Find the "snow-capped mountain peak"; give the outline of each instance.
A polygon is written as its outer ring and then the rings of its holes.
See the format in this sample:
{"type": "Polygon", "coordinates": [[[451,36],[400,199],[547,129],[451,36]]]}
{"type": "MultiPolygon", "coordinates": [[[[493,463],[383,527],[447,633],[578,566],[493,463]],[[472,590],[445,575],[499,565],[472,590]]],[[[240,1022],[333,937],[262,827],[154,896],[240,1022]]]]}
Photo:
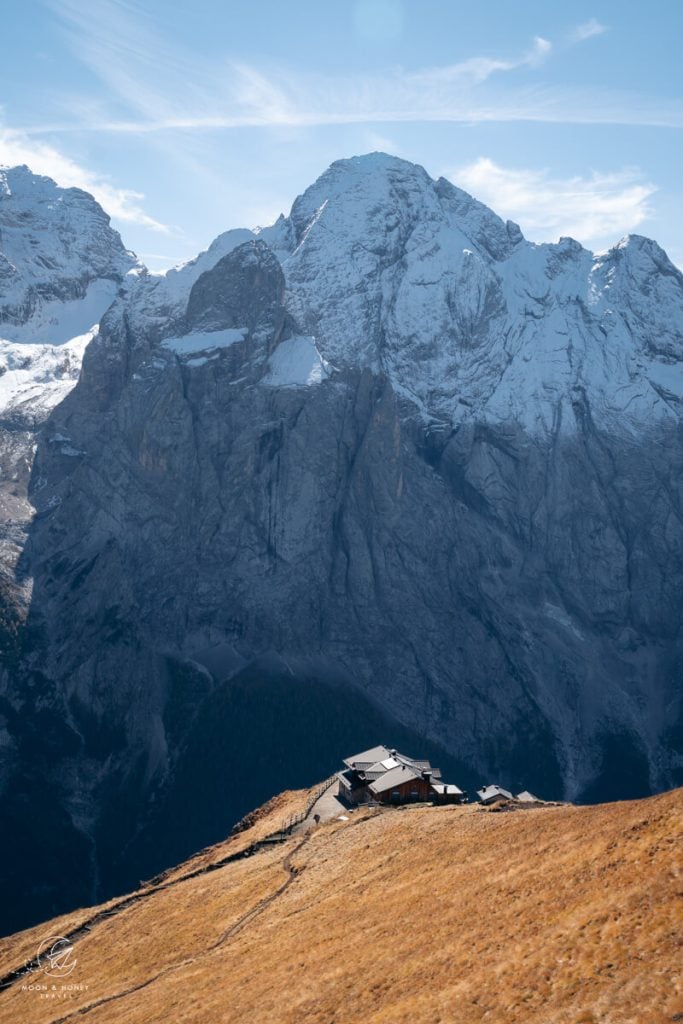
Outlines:
{"type": "Polygon", "coordinates": [[[364,366],[387,373],[399,392],[412,400],[424,415],[460,422],[483,417],[543,433],[560,423],[563,430],[575,429],[575,394],[579,388],[592,406],[595,417],[629,433],[638,423],[679,414],[680,369],[661,369],[683,355],[683,278],[654,241],[633,234],[597,258],[574,239],[563,237],[557,243],[538,245],[526,241],[517,225],[503,220],[481,203],[445,179],[432,180],[423,168],[387,154],[374,153],[335,162],[293,205],[290,216],[260,234],[277,249],[287,278],[287,307],[306,333],[315,336],[322,355],[336,366],[364,366]]]}
{"type": "Polygon", "coordinates": [[[26,321],[43,302],[53,299],[64,300],[82,298],[90,282],[100,279],[120,280],[136,262],[132,254],[126,251],[117,232],[110,227],[110,219],[90,194],[74,188],[60,188],[49,178],[35,175],[25,166],[0,169],[0,322],[20,324],[26,321]]]}
{"type": "Polygon", "coordinates": [[[5,420],[37,423],[76,383],[83,351],[115,297],[126,274],[137,265],[134,255],[125,249],[118,233],[111,228],[109,217],[89,194],[76,188],[62,189],[50,178],[33,174],[26,166],[0,169],[0,383],[0,410],[5,420]]]}

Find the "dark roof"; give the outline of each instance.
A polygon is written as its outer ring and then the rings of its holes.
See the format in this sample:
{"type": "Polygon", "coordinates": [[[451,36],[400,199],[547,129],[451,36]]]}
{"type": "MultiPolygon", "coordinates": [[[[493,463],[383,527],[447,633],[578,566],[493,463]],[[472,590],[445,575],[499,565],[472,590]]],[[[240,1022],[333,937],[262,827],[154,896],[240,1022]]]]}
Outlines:
{"type": "Polygon", "coordinates": [[[403,765],[391,769],[379,778],[370,783],[369,789],[373,792],[377,794],[384,792],[421,777],[421,770],[407,765],[403,765]]]}
{"type": "Polygon", "coordinates": [[[438,782],[436,783],[432,782],[431,787],[434,791],[445,795],[447,794],[464,795],[464,792],[457,785],[438,782]]]}
{"type": "Polygon", "coordinates": [[[425,759],[414,759],[401,754],[397,752],[396,757],[401,762],[415,767],[421,770],[432,770],[430,761],[425,759]]]}
{"type": "Polygon", "coordinates": [[[366,768],[362,769],[362,774],[368,782],[373,781],[386,773],[386,772],[395,767],[400,763],[395,757],[391,757],[378,761],[366,768]]]}
{"type": "Polygon", "coordinates": [[[430,761],[426,759],[412,759],[398,752],[395,755],[396,759],[405,764],[415,768],[421,771],[431,771],[433,778],[439,779],[443,776],[439,768],[433,768],[430,761]]]}
{"type": "Polygon", "coordinates": [[[359,769],[368,768],[378,762],[386,759],[391,756],[390,750],[381,745],[344,759],[343,763],[349,768],[354,768],[359,769]]]}
{"type": "Polygon", "coordinates": [[[351,769],[346,769],[348,770],[337,773],[337,776],[345,788],[351,790],[361,788],[364,786],[363,781],[358,779],[357,775],[351,769]]]}
{"type": "Polygon", "coordinates": [[[476,792],[482,802],[485,802],[500,798],[513,800],[514,798],[510,792],[497,785],[489,785],[476,792]]]}

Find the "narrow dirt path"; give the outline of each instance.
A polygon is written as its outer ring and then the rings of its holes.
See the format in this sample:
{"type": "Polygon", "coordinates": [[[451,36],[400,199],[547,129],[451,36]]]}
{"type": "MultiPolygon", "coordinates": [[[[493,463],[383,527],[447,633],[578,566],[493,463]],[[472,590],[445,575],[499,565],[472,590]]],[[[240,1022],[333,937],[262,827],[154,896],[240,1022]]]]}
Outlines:
{"type": "Polygon", "coordinates": [[[309,840],[310,836],[306,835],[295,847],[286,854],[282,861],[282,866],[288,876],[284,883],[244,914],[232,925],[204,952],[194,956],[185,958],[164,968],[156,974],[135,985],[92,1002],[63,1017],[53,1020],[50,1024],[65,1024],[85,1015],[99,1007],[124,998],[142,990],[159,980],[184,967],[196,963],[205,958],[252,922],[286,891],[299,875],[299,870],[292,865],[292,857],[301,850],[309,840]]]}
{"type": "MultiPolygon", "coordinates": [[[[88,1014],[91,1010],[127,997],[148,987],[157,981],[185,967],[196,963],[210,956],[217,949],[231,939],[257,918],[270,906],[281,897],[300,875],[301,871],[292,864],[293,857],[306,846],[314,832],[309,831],[283,858],[281,864],[287,876],[283,884],[245,913],[232,925],[205,951],[194,956],[187,957],[162,969],[154,975],[137,984],[88,1004],[63,1017],[53,1020],[49,1024],[66,1024],[88,1014]]],[[[367,819],[363,818],[350,823],[349,827],[361,825],[367,819]]]]}
{"type": "MultiPolygon", "coordinates": [[[[251,856],[277,843],[285,842],[294,833],[302,834],[313,822],[313,816],[318,802],[328,791],[334,780],[330,777],[318,788],[318,797],[296,824],[283,825],[280,830],[257,841],[247,848],[189,872],[169,882],[161,882],[123,897],[75,926],[63,936],[67,941],[74,943],[91,932],[94,927],[119,914],[134,904],[150,898],[155,894],[203,874],[223,868],[229,864],[251,856]]],[[[0,997],[16,983],[30,975],[41,967],[39,959],[34,957],[0,976],[0,997]]],[[[291,876],[290,867],[287,856],[282,864],[291,876]]],[[[260,904],[244,917],[256,916],[260,904]]],[[[238,930],[246,924],[246,919],[232,927],[238,930]]],[[[281,891],[285,889],[294,878],[290,876],[281,891]]],[[[267,899],[266,904],[279,895],[279,891],[267,899]]],[[[218,945],[228,937],[227,933],[214,946],[218,945]]]]}
{"type": "Polygon", "coordinates": [[[263,912],[267,907],[281,896],[285,892],[298,876],[299,872],[291,863],[292,858],[308,841],[310,837],[306,835],[301,842],[283,858],[282,866],[287,874],[286,880],[278,889],[258,903],[252,910],[248,912],[227,930],[223,934],[218,940],[209,947],[209,951],[217,948],[230,939],[263,912]]]}
{"type": "MultiPolygon", "coordinates": [[[[74,942],[91,932],[93,928],[104,921],[116,916],[134,904],[148,899],[156,893],[169,889],[185,881],[206,873],[217,870],[229,864],[253,855],[261,849],[271,846],[274,840],[270,838],[258,842],[243,850],[225,857],[220,860],[187,873],[170,882],[157,884],[124,897],[88,918],[62,936],[70,942],[74,942]]],[[[8,972],[0,978],[0,996],[15,983],[41,967],[38,958],[33,958],[8,972]]]]}

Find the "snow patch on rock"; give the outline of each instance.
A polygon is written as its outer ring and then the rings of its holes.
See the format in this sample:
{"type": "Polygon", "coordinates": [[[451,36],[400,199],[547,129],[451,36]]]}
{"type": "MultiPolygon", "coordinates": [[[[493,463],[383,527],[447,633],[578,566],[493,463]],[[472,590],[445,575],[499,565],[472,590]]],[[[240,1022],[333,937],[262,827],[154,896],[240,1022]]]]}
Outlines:
{"type": "Polygon", "coordinates": [[[269,371],[261,383],[271,387],[295,387],[316,385],[328,377],[331,371],[330,365],[321,355],[317,348],[313,337],[300,335],[289,338],[279,344],[268,360],[269,371]]]}
{"type": "MultiPolygon", "coordinates": [[[[181,358],[229,347],[244,340],[247,333],[247,328],[230,328],[224,330],[209,332],[195,332],[179,337],[166,338],[161,344],[163,348],[170,350],[181,358]]],[[[198,361],[193,360],[193,365],[199,365],[198,361]]]]}
{"type": "Polygon", "coordinates": [[[0,323],[0,339],[4,343],[62,345],[91,332],[94,326],[98,325],[103,315],[115,299],[119,287],[116,281],[101,279],[88,284],[84,297],[70,300],[51,299],[43,302],[24,323],[0,323]]]}

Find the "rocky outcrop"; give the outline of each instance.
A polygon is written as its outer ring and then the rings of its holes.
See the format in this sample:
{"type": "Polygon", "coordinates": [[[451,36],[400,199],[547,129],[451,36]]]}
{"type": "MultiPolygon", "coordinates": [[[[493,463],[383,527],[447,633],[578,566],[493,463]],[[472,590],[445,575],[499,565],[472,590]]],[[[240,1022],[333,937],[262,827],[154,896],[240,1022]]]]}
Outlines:
{"type": "MultiPolygon", "coordinates": [[[[304,683],[323,695],[317,714],[368,699],[379,714],[437,745],[462,770],[551,796],[588,799],[650,792],[680,780],[683,537],[681,455],[683,279],[655,243],[633,236],[598,258],[570,239],[539,247],[447,181],[432,182],[421,168],[378,154],[335,164],[294,204],[291,215],[256,235],[228,232],[192,264],[160,280],[140,275],[109,309],[85,355],[79,384],[53,413],[41,436],[30,493],[37,512],[20,570],[32,583],[31,604],[8,700],[7,780],[26,760],[17,716],[37,713],[55,744],[41,771],[50,769],[52,802],[87,884],[107,890],[122,881],[112,866],[151,848],[189,797],[183,784],[200,758],[219,775],[223,747],[245,743],[245,721],[253,723],[244,773],[274,773],[272,730],[293,736],[304,683]],[[254,703],[245,715],[230,683],[254,679],[254,703]],[[268,679],[277,679],[279,718],[266,714],[268,679]]],[[[227,792],[214,837],[243,811],[227,792]]],[[[157,842],[158,865],[185,852],[157,842]]],[[[10,786],[5,797],[18,822],[22,815],[10,786]]]]}
{"type": "MultiPolygon", "coordinates": [[[[32,510],[26,494],[37,431],[55,407],[77,383],[84,349],[93,336],[101,317],[114,298],[135,261],[111,226],[107,215],[90,195],[78,189],[60,189],[51,179],[34,175],[26,166],[0,170],[0,619],[2,624],[0,644],[6,649],[26,611],[31,586],[15,573],[32,510]]],[[[55,439],[68,455],[69,447],[55,439]]]]}
{"type": "Polygon", "coordinates": [[[68,302],[85,298],[90,285],[106,280],[119,282],[135,263],[133,256],[123,248],[119,235],[110,226],[110,219],[90,194],[76,188],[60,189],[50,178],[34,175],[26,166],[0,169],[0,337],[11,338],[12,327],[21,327],[41,312],[54,315],[45,337],[53,343],[59,341],[59,307],[46,308],[51,301],[68,302]]]}

